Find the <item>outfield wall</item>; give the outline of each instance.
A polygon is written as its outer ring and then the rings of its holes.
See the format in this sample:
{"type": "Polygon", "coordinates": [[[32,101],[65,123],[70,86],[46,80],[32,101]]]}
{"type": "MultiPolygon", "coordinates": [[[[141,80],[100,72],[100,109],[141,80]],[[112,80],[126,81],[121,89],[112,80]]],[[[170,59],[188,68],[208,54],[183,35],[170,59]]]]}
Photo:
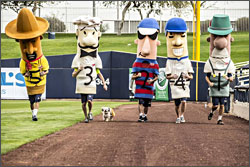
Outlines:
{"type": "MultiPolygon", "coordinates": [[[[105,79],[107,79],[111,82],[108,86],[108,91],[104,91],[101,84],[97,85],[97,95],[95,95],[95,98],[108,99],[129,99],[129,69],[132,65],[136,58],[136,54],[120,52],[112,51],[108,52],[99,52],[103,64],[103,68],[101,71],[105,79]]],[[[71,69],[71,64],[73,59],[75,55],[71,54],[68,55],[47,56],[50,67],[49,73],[47,79],[46,94],[46,98],[80,98],[80,96],[75,93],[75,78],[72,78],[73,69],[71,69]]],[[[205,80],[205,75],[203,72],[205,62],[198,62],[198,101],[207,101],[207,94],[208,86],[205,80]]],[[[196,68],[197,62],[192,60],[192,64],[194,71],[194,78],[190,84],[190,101],[196,101],[196,68]]],[[[17,68],[19,65],[20,58],[16,59],[11,59],[1,60],[1,67],[17,68]]],[[[159,64],[160,68],[164,68],[166,63],[167,59],[166,57],[158,57],[157,60],[159,64]]],[[[171,95],[169,98],[171,99],[171,95]]]]}

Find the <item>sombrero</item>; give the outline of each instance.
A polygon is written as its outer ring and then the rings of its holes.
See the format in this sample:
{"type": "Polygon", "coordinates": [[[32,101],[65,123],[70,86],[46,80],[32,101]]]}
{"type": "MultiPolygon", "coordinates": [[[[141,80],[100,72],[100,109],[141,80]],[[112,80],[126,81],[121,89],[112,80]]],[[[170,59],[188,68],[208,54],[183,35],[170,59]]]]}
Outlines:
{"type": "Polygon", "coordinates": [[[48,21],[40,17],[35,17],[32,12],[28,9],[27,8],[23,8],[19,13],[17,19],[14,20],[8,23],[5,29],[5,34],[11,38],[18,39],[29,39],[37,37],[41,35],[46,32],[49,26],[49,25],[48,21]]]}

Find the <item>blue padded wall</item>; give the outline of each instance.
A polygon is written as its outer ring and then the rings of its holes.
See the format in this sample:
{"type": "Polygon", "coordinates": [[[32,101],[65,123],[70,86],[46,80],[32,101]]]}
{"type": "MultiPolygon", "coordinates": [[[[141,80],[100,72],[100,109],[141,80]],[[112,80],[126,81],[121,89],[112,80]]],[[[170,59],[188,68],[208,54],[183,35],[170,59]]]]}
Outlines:
{"type": "MultiPolygon", "coordinates": [[[[104,91],[102,85],[97,85],[97,93],[94,98],[111,99],[129,99],[129,93],[128,89],[129,85],[129,68],[131,68],[136,58],[136,54],[112,51],[109,52],[99,52],[103,64],[103,68],[101,71],[105,79],[109,78],[110,84],[108,87],[108,91],[104,91]]],[[[46,85],[47,98],[80,98],[80,96],[75,93],[75,78],[72,78],[73,69],[71,69],[71,64],[75,54],[67,54],[69,55],[46,56],[48,60],[50,66],[49,73],[47,79],[47,87],[46,85]]],[[[208,86],[205,80],[205,75],[203,72],[205,62],[198,62],[199,73],[198,82],[198,101],[207,101],[207,90],[208,86]]],[[[192,61],[192,65],[194,70],[194,78],[190,84],[190,93],[191,97],[187,100],[196,101],[196,62],[192,61]]],[[[1,60],[1,67],[19,67],[20,58],[14,59],[1,60]]],[[[157,60],[160,68],[165,68],[167,57],[158,57],[157,60]]]]}

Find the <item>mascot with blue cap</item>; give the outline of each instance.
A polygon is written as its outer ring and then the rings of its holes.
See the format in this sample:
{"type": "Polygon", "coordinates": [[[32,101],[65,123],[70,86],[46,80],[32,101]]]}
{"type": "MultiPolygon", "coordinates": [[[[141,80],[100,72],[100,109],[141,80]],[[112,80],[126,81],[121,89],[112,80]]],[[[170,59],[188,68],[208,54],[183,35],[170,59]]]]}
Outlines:
{"type": "Polygon", "coordinates": [[[212,98],[212,102],[213,104],[211,112],[208,116],[208,120],[211,120],[214,113],[217,109],[219,104],[220,104],[219,110],[219,114],[217,122],[218,125],[224,125],[224,122],[222,120],[222,116],[224,112],[224,102],[226,97],[229,97],[229,82],[233,82],[233,76],[232,76],[235,71],[235,67],[230,57],[231,47],[231,43],[234,39],[232,38],[230,33],[233,31],[228,15],[218,14],[214,15],[209,27],[208,28],[208,32],[210,32],[210,37],[207,38],[207,40],[210,44],[210,54],[209,58],[205,64],[204,71],[207,75],[206,80],[210,88],[209,94],[212,98]]]}
{"type": "Polygon", "coordinates": [[[157,48],[160,44],[160,40],[159,42],[158,39],[159,26],[156,20],[152,18],[146,18],[139,23],[138,28],[138,39],[134,40],[137,45],[137,57],[133,65],[132,72],[133,73],[132,78],[135,82],[136,86],[135,94],[135,98],[139,99],[139,118],[138,122],[145,122],[148,120],[147,117],[148,109],[151,105],[151,101],[154,95],[154,83],[158,78],[159,70],[159,66],[156,60],[157,56],[157,48]]]}
{"type": "Polygon", "coordinates": [[[185,121],[184,117],[184,113],[186,109],[186,101],[190,96],[190,88],[189,90],[190,81],[193,77],[192,73],[194,73],[188,54],[187,39],[187,27],[186,23],[183,19],[179,18],[171,18],[167,23],[165,28],[167,44],[167,51],[168,57],[166,65],[166,78],[169,80],[170,84],[172,99],[174,99],[175,105],[175,109],[177,116],[176,123],[184,123],[185,121]],[[181,110],[179,109],[181,104],[181,110]]]}

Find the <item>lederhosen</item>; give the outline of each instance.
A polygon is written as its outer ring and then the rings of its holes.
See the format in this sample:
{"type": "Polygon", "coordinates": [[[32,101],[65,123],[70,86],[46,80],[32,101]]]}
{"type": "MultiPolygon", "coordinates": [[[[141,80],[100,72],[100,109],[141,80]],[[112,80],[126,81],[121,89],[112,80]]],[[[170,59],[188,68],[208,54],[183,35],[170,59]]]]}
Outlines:
{"type": "Polygon", "coordinates": [[[229,95],[229,81],[224,77],[222,76],[227,75],[227,70],[231,62],[231,59],[226,67],[227,68],[221,69],[214,69],[212,64],[209,58],[209,62],[212,70],[212,74],[210,75],[209,80],[214,84],[210,89],[209,95],[212,97],[228,97],[229,95]],[[224,71],[224,75],[220,75],[222,74],[220,72],[217,76],[215,73],[215,71],[224,71]]]}

